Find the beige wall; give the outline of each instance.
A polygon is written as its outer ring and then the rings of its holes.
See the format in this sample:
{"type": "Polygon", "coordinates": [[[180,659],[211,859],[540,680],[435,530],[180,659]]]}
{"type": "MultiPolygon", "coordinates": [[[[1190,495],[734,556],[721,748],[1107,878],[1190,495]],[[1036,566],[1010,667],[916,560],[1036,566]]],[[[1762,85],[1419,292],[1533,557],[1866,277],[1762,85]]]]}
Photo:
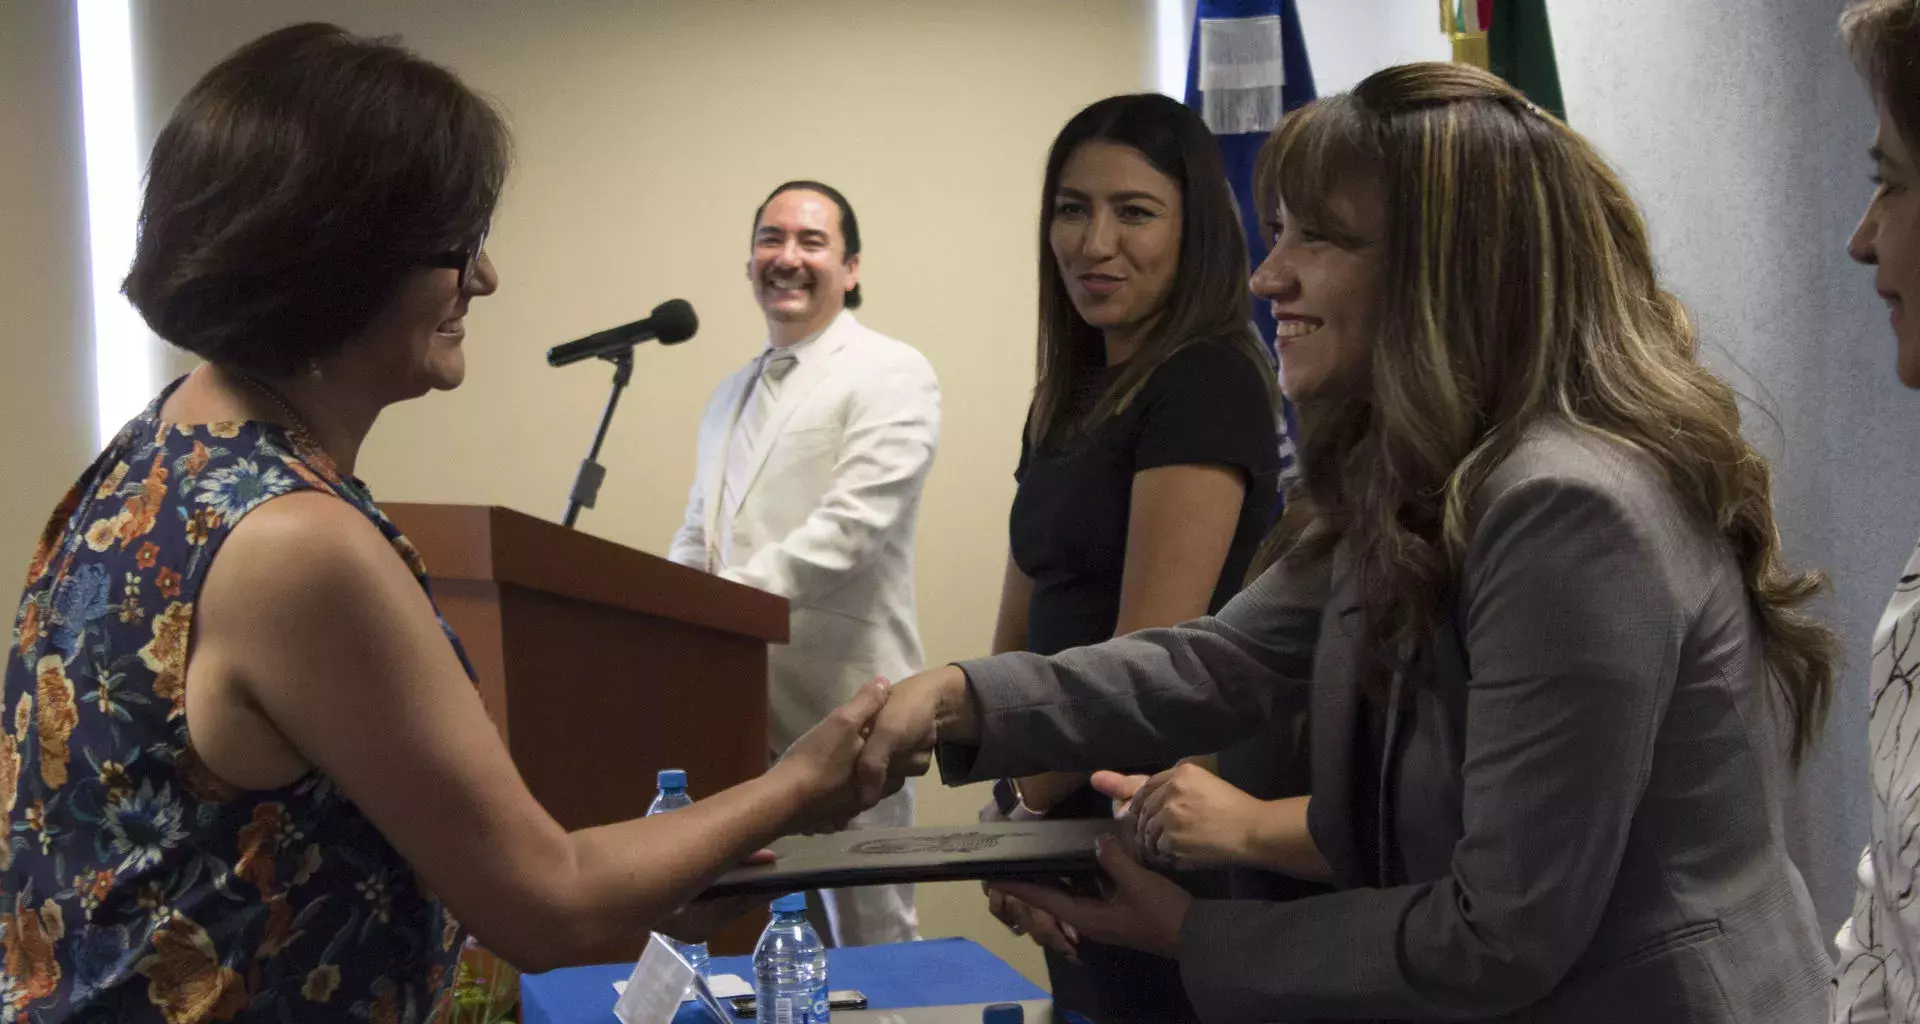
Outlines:
{"type": "MultiPolygon", "coordinates": [[[[391,410],[371,441],[360,470],[381,498],[489,502],[556,518],[598,416],[609,374],[601,363],[549,370],[540,358],[545,346],[640,316],[665,297],[688,297],[704,325],[688,346],[644,349],[605,452],[610,477],[582,528],[651,551],[664,552],[690,483],[696,418],[716,381],[756,353],[765,333],[744,276],[752,211],[770,187],[790,177],[818,177],[844,190],[861,214],[866,324],[919,346],[939,371],[944,395],[944,434],[921,517],[919,592],[927,651],[935,663],[984,651],[996,602],[1020,423],[1032,381],[1037,195],[1047,143],[1073,111],[1099,96],[1147,88],[1150,42],[1143,0],[815,0],[537,4],[210,1],[148,4],[141,12],[155,126],[199,73],[233,45],[288,21],[327,17],[361,32],[401,32],[412,46],[451,65],[505,106],[517,134],[519,165],[489,245],[504,285],[470,316],[469,379],[461,390],[391,410]]],[[[986,916],[977,885],[924,887],[920,903],[926,934],[976,937],[1039,977],[1039,957],[986,916]]],[[[985,791],[922,786],[922,822],[971,820],[985,791]]]]}
{"type": "Polygon", "coordinates": [[[0,139],[0,258],[0,309],[6,312],[0,334],[0,502],[0,593],[4,593],[9,627],[21,579],[36,536],[67,485],[78,476],[94,446],[94,412],[85,214],[76,30],[70,3],[0,3],[0,139]]]}

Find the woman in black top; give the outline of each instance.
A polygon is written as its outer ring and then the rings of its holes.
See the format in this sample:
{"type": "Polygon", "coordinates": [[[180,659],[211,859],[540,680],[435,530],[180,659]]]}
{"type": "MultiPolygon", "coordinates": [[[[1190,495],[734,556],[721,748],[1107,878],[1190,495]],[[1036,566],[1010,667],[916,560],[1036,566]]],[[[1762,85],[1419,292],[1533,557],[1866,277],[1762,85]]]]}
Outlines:
{"type": "MultiPolygon", "coordinates": [[[[1046,172],[1041,227],[1038,383],[1027,421],[1010,524],[1011,549],[994,640],[995,652],[1026,650],[1048,654],[1145,628],[1188,621],[1218,608],[1237,591],[1275,509],[1278,468],[1276,377],[1251,328],[1245,241],[1213,139],[1195,113],[1163,95],[1129,95],[1099,101],[1073,118],[1052,145],[1046,172]]],[[[1055,1002],[1100,1021],[1192,1019],[1174,963],[1144,954],[1082,941],[1037,911],[995,893],[994,914],[1047,948],[1055,1002]]],[[[987,815],[1081,817],[1111,814],[1111,803],[1077,775],[1055,774],[1002,782],[987,815]]]]}

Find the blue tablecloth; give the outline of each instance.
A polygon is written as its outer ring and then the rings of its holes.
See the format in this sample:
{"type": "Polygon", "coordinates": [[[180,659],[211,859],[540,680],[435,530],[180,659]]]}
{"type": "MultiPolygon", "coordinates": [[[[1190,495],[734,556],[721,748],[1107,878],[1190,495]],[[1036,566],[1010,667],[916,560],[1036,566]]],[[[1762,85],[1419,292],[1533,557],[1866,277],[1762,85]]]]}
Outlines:
{"type": "MultiPolygon", "coordinates": [[[[968,939],[949,938],[891,945],[828,950],[830,987],[835,990],[858,989],[868,997],[871,1008],[880,1009],[1043,999],[1047,994],[990,952],[968,939]]],[[[616,998],[613,982],[630,976],[632,964],[563,969],[521,979],[522,1024],[606,1024],[615,1020],[611,1011],[616,998]]],[[[710,964],[712,974],[735,974],[752,983],[751,957],[715,957],[710,964]]],[[[707,1019],[696,1003],[686,1003],[675,1018],[676,1024],[693,1024],[707,1019]]]]}

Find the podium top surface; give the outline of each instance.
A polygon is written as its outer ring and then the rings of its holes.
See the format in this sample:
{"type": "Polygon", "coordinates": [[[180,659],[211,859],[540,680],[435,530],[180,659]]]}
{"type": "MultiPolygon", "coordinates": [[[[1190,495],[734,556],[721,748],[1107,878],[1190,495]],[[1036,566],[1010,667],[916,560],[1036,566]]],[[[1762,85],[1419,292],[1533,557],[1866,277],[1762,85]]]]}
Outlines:
{"type": "Polygon", "coordinates": [[[382,502],[381,508],[421,552],[431,578],[511,585],[777,643],[789,640],[788,602],[784,598],[720,578],[617,543],[501,506],[382,502]]]}

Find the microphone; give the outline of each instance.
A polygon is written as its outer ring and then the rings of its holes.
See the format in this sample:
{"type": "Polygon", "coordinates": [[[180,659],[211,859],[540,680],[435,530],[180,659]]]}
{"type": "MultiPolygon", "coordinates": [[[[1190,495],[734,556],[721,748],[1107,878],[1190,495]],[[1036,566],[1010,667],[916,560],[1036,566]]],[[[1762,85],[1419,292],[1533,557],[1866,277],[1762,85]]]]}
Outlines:
{"type": "Polygon", "coordinates": [[[560,367],[585,359],[610,355],[647,340],[655,340],[666,346],[689,340],[697,331],[698,319],[692,306],[684,299],[671,299],[656,306],[647,318],[587,336],[549,349],[546,358],[551,367],[560,367]]]}

